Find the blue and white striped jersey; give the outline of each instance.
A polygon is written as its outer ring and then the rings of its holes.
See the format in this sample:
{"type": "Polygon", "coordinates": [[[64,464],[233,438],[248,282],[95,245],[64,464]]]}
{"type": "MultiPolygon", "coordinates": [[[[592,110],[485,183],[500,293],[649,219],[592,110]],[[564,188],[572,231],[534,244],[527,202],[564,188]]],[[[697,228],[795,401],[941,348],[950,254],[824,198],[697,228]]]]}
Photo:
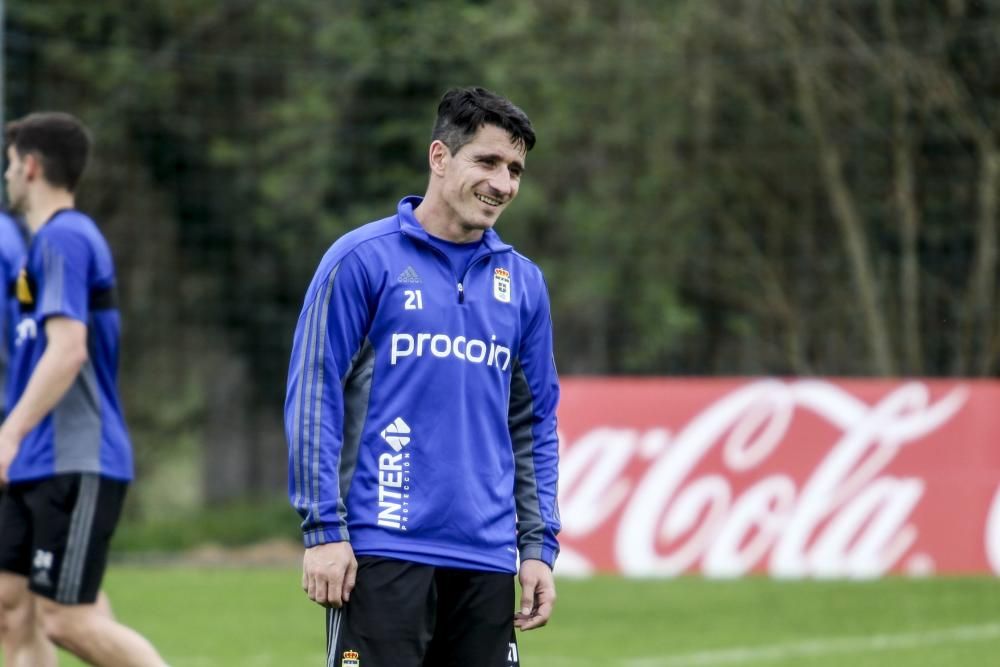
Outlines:
{"type": "Polygon", "coordinates": [[[31,242],[25,271],[18,287],[21,310],[11,366],[11,407],[24,390],[46,347],[45,320],[55,316],[69,317],[87,325],[88,358],[73,384],[52,410],[25,438],[9,470],[11,482],[45,478],[68,472],[88,472],[119,480],[131,480],[133,473],[132,451],[116,389],[120,332],[120,318],[115,298],[115,271],[110,249],[94,222],[86,215],[76,210],[64,209],[55,213],[37,232],[31,242]]]}
{"type": "Polygon", "coordinates": [[[301,516],[305,546],[349,539],[355,552],[435,565],[504,572],[516,572],[516,554],[554,564],[560,524],[557,503],[558,447],[555,417],[559,391],[552,351],[552,331],[547,290],[540,269],[489,230],[465,270],[454,269],[444,253],[434,247],[412,212],[422,199],[410,196],[399,203],[397,215],[365,225],[339,239],[324,256],[309,288],[295,333],[284,410],[289,448],[289,496],[301,516]]]}

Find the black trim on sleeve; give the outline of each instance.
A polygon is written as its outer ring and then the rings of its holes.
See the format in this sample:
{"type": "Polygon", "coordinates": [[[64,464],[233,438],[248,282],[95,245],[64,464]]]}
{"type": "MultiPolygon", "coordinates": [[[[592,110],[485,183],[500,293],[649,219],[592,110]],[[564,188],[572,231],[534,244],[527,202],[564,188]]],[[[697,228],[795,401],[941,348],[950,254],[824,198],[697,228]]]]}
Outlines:
{"type": "Polygon", "coordinates": [[[91,311],[98,310],[112,310],[118,307],[117,291],[116,286],[113,284],[106,287],[91,289],[88,298],[88,306],[91,311]]]}

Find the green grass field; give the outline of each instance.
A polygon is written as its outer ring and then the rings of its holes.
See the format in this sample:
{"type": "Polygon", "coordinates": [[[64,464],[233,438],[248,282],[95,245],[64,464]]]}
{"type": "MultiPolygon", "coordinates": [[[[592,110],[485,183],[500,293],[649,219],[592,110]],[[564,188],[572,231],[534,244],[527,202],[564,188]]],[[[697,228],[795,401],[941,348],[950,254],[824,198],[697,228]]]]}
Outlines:
{"type": "MultiPolygon", "coordinates": [[[[779,582],[758,578],[729,581],[709,581],[693,578],[670,580],[631,580],[603,577],[586,580],[559,580],[556,614],[548,627],[519,636],[523,664],[527,667],[700,667],[749,665],[755,667],[919,667],[1000,665],[1000,581],[989,578],[889,579],[872,582],[779,582]]],[[[118,617],[150,637],[174,667],[294,667],[324,664],[323,612],[302,595],[296,569],[202,569],[175,567],[114,566],[105,581],[118,617]]],[[[82,664],[63,656],[62,667],[82,664]]]]}

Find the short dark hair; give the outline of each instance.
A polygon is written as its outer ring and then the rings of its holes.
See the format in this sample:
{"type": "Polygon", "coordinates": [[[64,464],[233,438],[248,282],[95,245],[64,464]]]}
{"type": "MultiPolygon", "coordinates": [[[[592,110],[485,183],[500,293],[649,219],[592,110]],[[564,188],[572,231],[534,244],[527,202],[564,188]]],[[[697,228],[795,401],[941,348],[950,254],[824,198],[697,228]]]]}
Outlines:
{"type": "Polygon", "coordinates": [[[445,144],[453,155],[463,146],[471,140],[481,126],[488,124],[496,126],[508,132],[511,136],[515,145],[524,148],[525,152],[530,151],[535,143],[535,134],[528,116],[509,100],[493,92],[481,87],[467,87],[448,90],[439,102],[437,118],[431,136],[432,141],[439,140],[445,144]]]}
{"type": "Polygon", "coordinates": [[[85,168],[91,143],[90,133],[80,120],[67,113],[59,112],[37,112],[7,123],[5,127],[6,145],[15,149],[19,156],[36,154],[42,164],[45,180],[54,186],[74,191],[85,168]]]}

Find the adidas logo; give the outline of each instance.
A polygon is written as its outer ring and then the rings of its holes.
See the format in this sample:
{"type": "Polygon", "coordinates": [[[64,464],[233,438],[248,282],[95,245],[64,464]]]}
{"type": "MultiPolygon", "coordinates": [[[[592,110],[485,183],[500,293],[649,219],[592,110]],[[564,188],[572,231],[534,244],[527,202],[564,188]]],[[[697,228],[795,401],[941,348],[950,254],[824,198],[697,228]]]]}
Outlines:
{"type": "Polygon", "coordinates": [[[412,266],[408,266],[397,278],[398,283],[421,283],[422,281],[420,277],[412,266]]]}
{"type": "Polygon", "coordinates": [[[396,418],[396,420],[390,424],[381,432],[381,436],[389,445],[397,453],[411,441],[408,435],[412,432],[410,428],[402,418],[396,418]]]}

